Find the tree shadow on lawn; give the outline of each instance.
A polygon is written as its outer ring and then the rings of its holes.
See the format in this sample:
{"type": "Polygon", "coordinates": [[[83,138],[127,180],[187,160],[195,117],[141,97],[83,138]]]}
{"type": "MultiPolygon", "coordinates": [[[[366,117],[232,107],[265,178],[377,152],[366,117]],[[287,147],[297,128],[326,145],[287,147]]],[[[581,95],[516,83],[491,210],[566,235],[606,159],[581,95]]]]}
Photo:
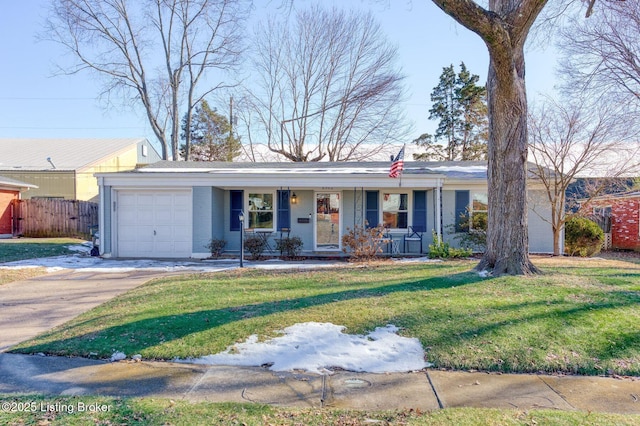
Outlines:
{"type": "MultiPolygon", "coordinates": [[[[469,325],[469,313],[460,313],[450,314],[447,327],[435,333],[435,338],[427,342],[422,342],[423,346],[433,348],[445,348],[454,353],[457,348],[486,345],[485,355],[490,355],[491,347],[497,343],[491,339],[501,339],[499,333],[503,329],[516,327],[521,324],[536,324],[545,336],[523,336],[523,347],[528,346],[527,339],[532,338],[536,342],[543,342],[546,348],[538,347],[534,350],[542,349],[548,352],[562,338],[563,326],[569,328],[572,324],[584,321],[583,315],[589,315],[599,311],[638,306],[640,296],[624,291],[609,292],[609,300],[605,302],[583,303],[563,307],[566,303],[561,299],[551,302],[543,300],[502,305],[491,309],[497,312],[509,312],[540,308],[544,311],[516,317],[507,314],[507,318],[502,320],[486,321],[479,319],[473,325],[469,325]],[[553,319],[558,321],[544,322],[553,319]]],[[[544,360],[528,360],[539,362],[528,366],[524,366],[525,359],[518,359],[519,365],[514,367],[509,359],[502,359],[498,355],[493,363],[451,364],[445,365],[436,359],[427,359],[437,367],[459,369],[471,369],[487,371],[534,373],[542,371],[549,373],[561,372],[591,375],[600,375],[611,369],[614,374],[640,376],[640,364],[624,361],[631,358],[638,359],[640,344],[640,331],[618,330],[609,333],[600,327],[591,333],[587,331],[582,333],[592,347],[588,354],[583,354],[591,365],[584,364],[577,370],[570,370],[559,365],[555,368],[550,365],[545,367],[544,360]],[[610,364],[608,368],[596,367],[597,364],[610,364]],[[598,347],[594,344],[596,340],[602,342],[598,347]]],[[[413,324],[422,319],[419,314],[415,316],[409,315],[399,318],[401,324],[413,324]]],[[[558,345],[563,350],[570,351],[574,348],[558,345]]]]}
{"type": "MultiPolygon", "coordinates": [[[[489,281],[473,273],[465,272],[443,277],[438,277],[371,288],[341,291],[310,296],[157,317],[126,323],[81,335],[29,346],[20,346],[11,352],[36,353],[41,352],[58,355],[90,356],[89,351],[97,352],[100,357],[109,357],[114,349],[130,355],[140,353],[146,349],[207,331],[225,333],[229,345],[254,333],[255,324],[245,321],[264,318],[274,314],[284,313],[357,299],[370,299],[401,292],[427,292],[440,289],[454,288],[489,281]],[[236,323],[233,329],[221,328],[236,323]]],[[[639,300],[636,292],[615,291],[607,293],[607,300],[596,302],[566,302],[562,294],[555,300],[541,300],[486,307],[491,313],[505,319],[487,320],[485,316],[471,312],[448,312],[448,317],[438,308],[432,315],[421,305],[389,318],[395,325],[410,329],[427,325],[435,331],[430,341],[421,341],[425,347],[454,349],[458,346],[474,345],[492,337],[502,329],[513,328],[519,325],[540,322],[538,328],[548,335],[552,343],[561,332],[563,325],[580,321],[581,316],[604,310],[638,306],[639,300]],[[514,311],[534,310],[529,315],[513,315],[514,311]]],[[[625,361],[623,357],[633,358],[636,354],[624,352],[628,348],[640,348],[640,333],[633,330],[627,330],[615,336],[615,344],[609,339],[602,339],[601,347],[595,348],[587,356],[607,362],[625,361]]],[[[509,361],[501,363],[497,359],[494,364],[465,366],[469,368],[497,371],[513,371],[509,366],[509,361]]],[[[40,340],[73,334],[73,328],[84,326],[83,322],[39,336],[40,340]]],[[[619,365],[618,374],[640,374],[639,367],[619,365]]],[[[515,371],[524,372],[537,372],[545,369],[535,362],[530,369],[519,366],[515,371]]],[[[371,329],[381,325],[379,317],[365,320],[365,327],[371,329]]],[[[439,365],[437,359],[428,359],[441,367],[464,369],[461,365],[439,365]]],[[[580,374],[599,374],[584,368],[580,374]]],[[[538,336],[532,336],[535,341],[544,341],[538,336]]],[[[547,368],[548,372],[564,370],[547,368]]],[[[95,317],[85,322],[95,322],[95,317]]],[[[166,359],[174,359],[175,354],[166,359]]]]}
{"type": "MultiPolygon", "coordinates": [[[[9,352],[18,353],[44,353],[54,355],[89,356],[92,351],[103,357],[109,357],[115,349],[130,354],[142,353],[145,349],[236,322],[277,314],[357,299],[375,298],[398,292],[425,291],[458,287],[488,280],[473,272],[464,272],[446,276],[440,276],[413,281],[370,288],[358,289],[327,293],[311,296],[235,306],[223,308],[155,317],[108,327],[97,331],[63,339],[52,340],[61,334],[72,335],[74,329],[90,323],[95,323],[95,318],[90,318],[85,321],[62,326],[53,331],[41,334],[35,340],[44,340],[45,343],[24,346],[20,344],[9,352]]],[[[242,331],[243,335],[230,338],[229,344],[233,343],[237,337],[247,338],[246,332],[242,331]]],[[[381,325],[371,320],[371,329],[381,325]]]]}
{"type": "Polygon", "coordinates": [[[587,268],[575,266],[567,266],[565,267],[543,267],[544,271],[549,271],[555,274],[563,274],[573,276],[602,278],[611,277],[617,277],[634,278],[640,281],[640,267],[636,268],[629,268],[623,271],[623,270],[613,267],[607,267],[587,268]]]}

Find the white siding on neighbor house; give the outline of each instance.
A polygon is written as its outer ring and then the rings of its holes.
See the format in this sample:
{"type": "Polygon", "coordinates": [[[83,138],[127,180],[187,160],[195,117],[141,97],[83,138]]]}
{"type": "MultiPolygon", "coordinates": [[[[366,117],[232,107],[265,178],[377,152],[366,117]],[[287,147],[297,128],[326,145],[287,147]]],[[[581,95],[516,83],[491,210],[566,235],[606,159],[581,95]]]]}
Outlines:
{"type": "Polygon", "coordinates": [[[165,191],[161,190],[121,190],[116,192],[116,237],[117,245],[116,249],[118,257],[180,258],[192,256],[192,198],[190,189],[165,191]]]}

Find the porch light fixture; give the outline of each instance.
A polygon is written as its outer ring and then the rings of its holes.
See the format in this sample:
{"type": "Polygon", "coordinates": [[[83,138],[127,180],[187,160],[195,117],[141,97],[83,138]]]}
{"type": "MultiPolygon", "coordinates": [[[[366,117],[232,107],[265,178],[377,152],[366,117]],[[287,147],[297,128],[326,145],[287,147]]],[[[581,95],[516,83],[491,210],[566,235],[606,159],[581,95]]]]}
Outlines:
{"type": "Polygon", "coordinates": [[[298,198],[294,191],[291,196],[291,200],[290,198],[291,204],[297,204],[298,200],[298,198]]]}

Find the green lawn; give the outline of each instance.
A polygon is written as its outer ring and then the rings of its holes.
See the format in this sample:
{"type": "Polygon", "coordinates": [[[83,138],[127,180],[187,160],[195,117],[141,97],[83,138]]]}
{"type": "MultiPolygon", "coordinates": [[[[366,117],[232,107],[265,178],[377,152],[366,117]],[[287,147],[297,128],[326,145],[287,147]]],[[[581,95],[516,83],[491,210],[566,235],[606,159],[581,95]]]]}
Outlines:
{"type": "MultiPolygon", "coordinates": [[[[21,238],[19,239],[0,239],[0,267],[5,262],[70,254],[75,253],[67,248],[71,245],[82,244],[82,240],[66,238],[21,238]]],[[[15,281],[23,280],[42,275],[46,273],[46,269],[41,267],[35,268],[5,269],[0,269],[0,285],[15,281]]]]}
{"type": "Polygon", "coordinates": [[[567,412],[547,410],[534,410],[528,411],[466,408],[446,409],[422,413],[414,410],[406,411],[373,412],[324,409],[303,409],[283,408],[254,404],[234,404],[194,403],[150,398],[138,399],[99,397],[57,397],[27,396],[13,397],[0,395],[0,403],[9,408],[18,407],[18,403],[35,408],[35,412],[12,412],[0,409],[0,423],[8,425],[62,425],[66,426],[103,425],[183,425],[187,426],[210,424],[239,425],[362,425],[366,424],[395,425],[452,425],[459,426],[482,425],[506,426],[525,425],[620,425],[637,425],[640,420],[640,416],[579,412],[567,412]],[[47,413],[46,407],[54,407],[47,413]]]}
{"type": "Polygon", "coordinates": [[[546,272],[542,276],[482,278],[472,271],[473,261],[434,263],[425,265],[381,263],[364,267],[355,266],[304,272],[281,272],[250,270],[237,270],[225,273],[191,275],[156,280],[117,298],[36,339],[22,343],[13,350],[19,352],[87,356],[92,352],[106,358],[116,349],[130,355],[139,353],[148,359],[168,359],[201,356],[219,352],[252,334],[267,337],[292,324],[309,321],[328,322],[346,326],[349,333],[365,333],[390,323],[401,327],[401,335],[419,338],[426,351],[426,359],[438,368],[469,369],[509,372],[565,372],[592,375],[605,374],[640,375],[640,264],[616,261],[588,261],[568,259],[540,259],[536,262],[546,272]]]}
{"type": "Polygon", "coordinates": [[[56,256],[70,254],[75,252],[68,249],[68,246],[81,244],[83,240],[67,238],[27,238],[23,239],[0,239],[0,263],[28,259],[56,256]]]}

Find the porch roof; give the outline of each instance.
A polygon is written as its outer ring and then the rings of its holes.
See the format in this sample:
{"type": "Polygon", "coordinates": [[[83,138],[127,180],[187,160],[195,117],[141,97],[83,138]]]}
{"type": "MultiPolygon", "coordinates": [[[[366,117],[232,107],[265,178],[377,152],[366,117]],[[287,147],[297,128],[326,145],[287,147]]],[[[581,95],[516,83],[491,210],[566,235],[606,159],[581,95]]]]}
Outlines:
{"type": "MultiPolygon", "coordinates": [[[[252,162],[187,162],[161,161],[136,170],[141,173],[165,172],[174,173],[201,173],[224,174],[233,173],[246,174],[250,173],[265,174],[287,174],[291,173],[316,174],[338,173],[345,174],[387,175],[390,168],[390,162],[252,162]]],[[[404,161],[403,176],[410,175],[442,175],[452,177],[467,177],[486,178],[486,162],[452,161],[440,162],[404,161]]]]}
{"type": "Polygon", "coordinates": [[[214,162],[187,162],[161,161],[129,172],[103,173],[96,174],[100,185],[117,186],[123,187],[144,185],[149,187],[212,186],[224,189],[243,187],[264,187],[315,188],[398,188],[431,188],[442,187],[445,182],[486,182],[487,171],[486,162],[455,161],[439,162],[405,161],[401,178],[389,178],[390,162],[314,162],[298,163],[286,162],[264,163],[214,162]]]}

